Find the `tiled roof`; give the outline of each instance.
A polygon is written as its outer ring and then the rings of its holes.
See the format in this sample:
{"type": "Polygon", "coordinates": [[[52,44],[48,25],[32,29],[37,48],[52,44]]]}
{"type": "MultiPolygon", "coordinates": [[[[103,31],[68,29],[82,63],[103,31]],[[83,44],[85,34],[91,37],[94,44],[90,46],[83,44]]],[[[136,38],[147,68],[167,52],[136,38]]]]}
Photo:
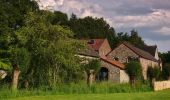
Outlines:
{"type": "Polygon", "coordinates": [[[87,46],[84,50],[80,50],[78,53],[78,54],[88,56],[95,57],[99,58],[99,55],[94,49],[87,45],[87,46]]]}
{"type": "Polygon", "coordinates": [[[153,56],[155,56],[155,54],[157,47],[158,46],[155,45],[151,46],[143,46],[137,47],[149,53],[153,56]]]}
{"type": "Polygon", "coordinates": [[[88,41],[88,45],[90,45],[93,49],[97,51],[97,49],[98,51],[105,39],[92,39],[88,41]],[[93,43],[90,42],[93,41],[93,43]]]}
{"type": "Polygon", "coordinates": [[[110,64],[119,68],[123,70],[125,69],[125,65],[115,60],[111,60],[105,57],[101,57],[101,60],[106,61],[104,62],[110,63],[110,64]]]}
{"type": "Polygon", "coordinates": [[[122,43],[126,46],[138,55],[146,59],[151,60],[157,62],[159,61],[157,60],[149,53],[134,46],[126,42],[122,43]]]}

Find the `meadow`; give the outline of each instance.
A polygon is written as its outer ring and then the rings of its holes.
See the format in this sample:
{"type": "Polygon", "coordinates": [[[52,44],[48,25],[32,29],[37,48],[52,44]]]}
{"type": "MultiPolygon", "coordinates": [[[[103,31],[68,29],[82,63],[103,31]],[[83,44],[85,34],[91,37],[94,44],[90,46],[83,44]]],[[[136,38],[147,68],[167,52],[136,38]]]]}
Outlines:
{"type": "Polygon", "coordinates": [[[76,94],[54,95],[37,96],[23,97],[14,98],[8,99],[3,99],[6,100],[170,100],[170,89],[166,90],[165,90],[157,92],[150,92],[134,93],[112,93],[106,94],[108,93],[104,94],[76,94]]]}
{"type": "Polygon", "coordinates": [[[46,95],[48,98],[48,96],[52,98],[57,98],[58,96],[62,98],[64,97],[64,98],[68,96],[68,98],[70,98],[72,100],[71,98],[73,97],[74,100],[74,96],[76,97],[77,94],[80,99],[82,95],[88,98],[88,95],[93,97],[94,95],[94,98],[99,96],[99,97],[103,95],[117,93],[121,94],[122,93],[138,93],[151,92],[153,91],[151,87],[146,84],[142,84],[141,82],[138,82],[135,87],[130,86],[130,84],[115,84],[107,82],[96,83],[91,86],[89,86],[84,82],[80,82],[82,83],[74,84],[76,83],[67,84],[63,84],[51,87],[48,87],[42,86],[38,88],[36,88],[30,89],[32,88],[26,89],[21,89],[23,88],[16,90],[18,91],[12,91],[7,87],[9,86],[5,86],[1,88],[0,89],[0,100],[4,100],[14,98],[21,98],[23,97],[27,99],[27,97],[33,97],[33,99],[36,98],[38,99],[37,96],[41,98],[42,97],[46,98],[46,95]],[[70,95],[71,97],[69,97],[70,95]]]}

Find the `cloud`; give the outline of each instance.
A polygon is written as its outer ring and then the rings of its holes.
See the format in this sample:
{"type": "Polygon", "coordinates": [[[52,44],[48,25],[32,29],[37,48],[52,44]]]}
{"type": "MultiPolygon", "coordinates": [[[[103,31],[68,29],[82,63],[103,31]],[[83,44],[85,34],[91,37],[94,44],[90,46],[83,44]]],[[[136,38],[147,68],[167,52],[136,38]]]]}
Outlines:
{"type": "Polygon", "coordinates": [[[170,27],[165,27],[167,26],[163,27],[160,29],[155,31],[155,32],[160,33],[163,35],[168,36],[170,36],[170,27]]]}

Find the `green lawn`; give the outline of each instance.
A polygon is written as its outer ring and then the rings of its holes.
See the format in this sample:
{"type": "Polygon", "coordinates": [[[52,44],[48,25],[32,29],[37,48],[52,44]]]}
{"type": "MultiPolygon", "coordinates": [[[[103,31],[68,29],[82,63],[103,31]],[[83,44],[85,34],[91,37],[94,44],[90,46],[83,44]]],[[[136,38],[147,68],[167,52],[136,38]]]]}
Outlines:
{"type": "Polygon", "coordinates": [[[157,92],[153,92],[137,93],[121,93],[105,94],[84,94],[62,95],[55,95],[39,96],[24,97],[9,99],[7,100],[170,100],[170,88],[169,90],[165,90],[157,92]]]}

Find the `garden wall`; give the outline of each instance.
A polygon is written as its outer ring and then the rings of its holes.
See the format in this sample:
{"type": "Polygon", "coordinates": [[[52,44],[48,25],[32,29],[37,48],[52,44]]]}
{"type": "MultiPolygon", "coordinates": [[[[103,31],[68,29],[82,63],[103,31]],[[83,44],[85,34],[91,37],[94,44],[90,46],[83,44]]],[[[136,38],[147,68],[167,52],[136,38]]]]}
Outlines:
{"type": "Polygon", "coordinates": [[[170,80],[168,81],[160,81],[154,82],[154,91],[156,91],[170,88],[170,80]]]}

